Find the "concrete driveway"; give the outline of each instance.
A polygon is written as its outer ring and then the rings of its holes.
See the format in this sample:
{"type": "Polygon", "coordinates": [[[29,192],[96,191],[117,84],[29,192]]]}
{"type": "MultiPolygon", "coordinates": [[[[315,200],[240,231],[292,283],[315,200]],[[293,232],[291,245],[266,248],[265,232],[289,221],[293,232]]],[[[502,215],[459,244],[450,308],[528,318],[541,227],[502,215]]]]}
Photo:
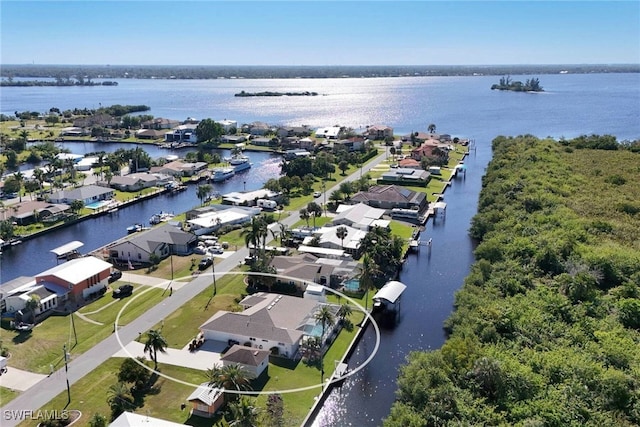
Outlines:
{"type": "MultiPolygon", "coordinates": [[[[158,353],[158,363],[162,363],[205,371],[220,363],[221,352],[227,347],[227,343],[215,341],[207,341],[197,350],[193,352],[189,351],[187,347],[180,349],[167,348],[165,353],[158,353]]],[[[113,357],[142,357],[149,359],[148,355],[144,353],[144,344],[133,341],[125,346],[126,351],[122,349],[115,353],[113,357]]]]}
{"type": "Polygon", "coordinates": [[[14,368],[9,366],[7,371],[0,376],[0,386],[17,391],[25,391],[48,376],[14,368]]]}

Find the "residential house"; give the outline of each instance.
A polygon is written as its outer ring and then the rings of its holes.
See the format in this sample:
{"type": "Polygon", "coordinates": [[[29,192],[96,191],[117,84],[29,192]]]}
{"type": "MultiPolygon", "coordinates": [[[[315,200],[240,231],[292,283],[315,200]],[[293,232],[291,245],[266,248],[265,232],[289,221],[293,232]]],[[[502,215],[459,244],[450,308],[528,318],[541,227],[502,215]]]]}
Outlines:
{"type": "Polygon", "coordinates": [[[58,305],[62,302],[68,301],[78,303],[90,297],[90,295],[97,293],[107,286],[110,273],[113,265],[93,256],[87,256],[73,259],[58,265],[35,276],[37,285],[40,285],[57,294],[59,299],[63,294],[62,301],[58,301],[58,305]]]}
{"type": "Polygon", "coordinates": [[[242,133],[247,133],[251,135],[257,135],[262,136],[268,133],[272,128],[266,123],[257,121],[250,124],[246,124],[242,126],[242,133]]]}
{"type": "Polygon", "coordinates": [[[197,126],[196,124],[184,124],[176,127],[171,130],[171,131],[164,134],[164,138],[165,142],[178,143],[190,143],[194,144],[198,142],[196,130],[197,126]]]}
{"type": "Polygon", "coordinates": [[[82,201],[85,205],[88,205],[95,202],[109,200],[113,198],[115,194],[114,189],[93,185],[86,185],[81,187],[68,190],[63,190],[52,193],[49,197],[50,202],[55,204],[59,203],[66,204],[70,204],[74,201],[78,200],[82,201]]]}
{"type": "Polygon", "coordinates": [[[243,135],[223,135],[221,138],[221,142],[223,142],[235,144],[243,143],[247,141],[247,138],[243,135]]]}
{"type": "Polygon", "coordinates": [[[359,151],[363,149],[366,140],[360,136],[355,136],[347,139],[339,140],[334,142],[334,151],[338,151],[345,148],[347,152],[359,151]]]}
{"type": "Polygon", "coordinates": [[[361,202],[370,206],[390,210],[395,208],[410,209],[416,209],[422,211],[428,204],[426,194],[422,192],[418,192],[396,185],[377,185],[369,188],[369,190],[359,192],[352,196],[350,202],[361,202]]]}
{"type": "Polygon", "coordinates": [[[80,127],[74,127],[76,126],[72,127],[67,127],[60,129],[59,136],[66,136],[77,137],[86,136],[91,134],[91,132],[80,127]]]}
{"type": "Polygon", "coordinates": [[[11,205],[11,209],[3,208],[1,215],[2,220],[11,217],[20,225],[26,225],[38,222],[54,222],[65,217],[71,213],[71,209],[69,205],[60,203],[57,204],[44,201],[25,201],[11,205]]]}
{"type": "Polygon", "coordinates": [[[337,215],[331,220],[330,224],[334,226],[345,225],[361,230],[368,231],[376,226],[388,226],[389,222],[381,219],[385,213],[385,209],[381,209],[370,206],[361,202],[355,205],[340,205],[337,210],[337,215]]]}
{"type": "Polygon", "coordinates": [[[115,263],[126,264],[129,262],[136,265],[147,264],[151,262],[150,258],[153,253],[161,259],[167,258],[170,254],[185,255],[191,254],[197,243],[197,239],[194,234],[183,231],[169,224],[163,224],[146,231],[137,233],[130,238],[122,241],[117,242],[108,247],[109,256],[115,263]]]}
{"type": "Polygon", "coordinates": [[[322,285],[329,286],[334,270],[333,265],[317,263],[318,257],[311,254],[303,254],[291,256],[274,256],[269,265],[274,268],[279,276],[278,281],[285,282],[296,286],[303,291],[304,291],[309,283],[316,283],[322,285]]]}
{"type": "Polygon", "coordinates": [[[117,127],[120,123],[119,119],[117,119],[107,114],[98,114],[94,115],[75,119],[73,123],[73,127],[86,128],[91,127],[98,126],[106,128],[112,128],[117,127]]]}
{"type": "Polygon", "coordinates": [[[180,160],[176,160],[167,163],[161,166],[155,166],[150,169],[151,174],[160,173],[166,174],[178,177],[181,176],[193,176],[209,168],[206,162],[187,162],[180,160]]]}
{"type": "Polygon", "coordinates": [[[441,147],[437,141],[428,141],[417,147],[411,150],[411,158],[420,161],[423,157],[432,158],[436,158],[440,157],[444,154],[447,154],[447,150],[441,147]]]}
{"type": "MultiPolygon", "coordinates": [[[[313,300],[284,295],[260,292],[246,297],[240,303],[244,310],[240,312],[219,311],[200,327],[201,332],[205,340],[213,340],[225,342],[236,342],[252,348],[268,350],[273,354],[277,354],[290,358],[295,358],[304,337],[321,335],[317,332],[319,328],[315,316],[322,304],[313,300]]],[[[324,336],[330,336],[334,330],[327,330],[324,336]]]]}
{"type": "Polygon", "coordinates": [[[401,168],[410,169],[422,169],[420,161],[416,160],[412,158],[407,158],[403,159],[398,162],[398,166],[401,168]]]}
{"type": "Polygon", "coordinates": [[[302,149],[309,151],[313,150],[315,147],[316,143],[315,139],[309,138],[310,137],[306,137],[299,140],[299,148],[302,149]]]}
{"type": "Polygon", "coordinates": [[[193,393],[187,397],[187,401],[191,404],[191,414],[207,418],[212,418],[224,403],[224,394],[222,390],[210,387],[207,383],[201,383],[193,393]]]}
{"type": "Polygon", "coordinates": [[[383,173],[378,182],[385,183],[396,182],[403,185],[426,186],[430,178],[430,173],[426,171],[422,170],[407,168],[395,168],[383,173]]]}
{"type": "Polygon", "coordinates": [[[340,239],[336,234],[338,226],[326,226],[319,228],[314,231],[313,236],[306,237],[303,241],[303,245],[308,246],[317,241],[317,246],[321,248],[336,249],[343,250],[347,253],[352,255],[357,258],[360,252],[360,243],[367,233],[365,231],[345,225],[340,226],[346,229],[347,233],[344,239],[340,239]]]}
{"type": "Polygon", "coordinates": [[[388,126],[382,125],[375,125],[367,127],[365,132],[367,137],[372,140],[383,140],[389,137],[393,138],[393,128],[388,126]]]}
{"type": "Polygon", "coordinates": [[[276,138],[260,137],[250,138],[249,143],[256,146],[275,146],[278,144],[278,140],[276,138]]]}
{"type": "Polygon", "coordinates": [[[229,134],[230,133],[234,133],[238,129],[238,125],[237,121],[225,119],[218,121],[215,122],[219,124],[220,124],[223,129],[225,133],[229,134]]]}
{"type": "Polygon", "coordinates": [[[279,203],[283,193],[276,192],[266,189],[257,189],[259,190],[244,192],[232,192],[222,195],[222,203],[237,206],[256,206],[258,200],[272,200],[279,203]]]}
{"type": "Polygon", "coordinates": [[[144,414],[139,414],[132,412],[125,411],[109,424],[109,427],[139,427],[143,426],[164,427],[184,427],[184,424],[177,423],[149,416],[148,412],[144,414]]]}
{"type": "Polygon", "coordinates": [[[135,132],[135,137],[138,139],[142,139],[153,140],[160,139],[164,138],[165,132],[161,130],[151,129],[140,129],[135,132]]]}
{"type": "Polygon", "coordinates": [[[246,374],[247,378],[252,379],[258,378],[260,375],[268,369],[270,351],[267,349],[256,349],[235,344],[220,357],[223,367],[235,365],[240,367],[246,374]]]}
{"type": "Polygon", "coordinates": [[[133,192],[140,191],[143,189],[152,187],[158,185],[158,179],[154,174],[146,173],[135,173],[123,176],[113,176],[110,183],[111,187],[122,191],[133,192]]]}
{"type": "MultiPolygon", "coordinates": [[[[143,122],[141,124],[142,129],[147,130],[162,130],[171,129],[180,125],[180,122],[177,120],[162,118],[154,118],[154,119],[143,122]]],[[[161,135],[165,134],[163,132],[161,135]]]]}
{"type": "Polygon", "coordinates": [[[334,139],[338,139],[343,131],[343,127],[337,126],[333,126],[331,127],[325,127],[316,129],[315,133],[315,137],[317,138],[334,139]]]}
{"type": "Polygon", "coordinates": [[[282,138],[289,137],[307,137],[311,135],[312,131],[308,126],[284,126],[278,128],[277,133],[278,137],[282,138]]]}
{"type": "MultiPolygon", "coordinates": [[[[242,224],[251,221],[251,218],[262,211],[258,208],[248,208],[236,206],[228,206],[216,205],[216,209],[210,206],[207,210],[200,210],[198,214],[194,217],[187,215],[186,227],[196,235],[203,235],[212,233],[223,227],[238,224],[242,224]]],[[[189,211],[192,213],[197,210],[189,211]]]]}

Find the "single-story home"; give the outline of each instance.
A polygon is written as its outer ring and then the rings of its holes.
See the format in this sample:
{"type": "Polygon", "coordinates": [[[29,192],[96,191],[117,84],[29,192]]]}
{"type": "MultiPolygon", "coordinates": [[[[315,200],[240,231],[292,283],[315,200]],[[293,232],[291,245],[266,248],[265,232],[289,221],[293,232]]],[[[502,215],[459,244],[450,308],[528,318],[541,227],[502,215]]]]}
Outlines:
{"type": "Polygon", "coordinates": [[[239,206],[256,206],[258,200],[272,200],[278,202],[283,194],[266,189],[257,189],[259,190],[244,192],[232,192],[222,195],[222,202],[223,204],[239,206]]]}
{"type": "Polygon", "coordinates": [[[222,227],[229,225],[240,224],[251,221],[252,217],[260,213],[261,209],[255,208],[229,207],[226,209],[212,209],[195,217],[186,221],[190,231],[197,235],[209,234],[217,230],[222,227]]]}
{"type": "Polygon", "coordinates": [[[136,173],[123,176],[113,176],[110,183],[110,186],[116,189],[123,191],[133,192],[152,187],[157,185],[157,178],[154,174],[146,173],[136,173]]]}
{"type": "Polygon", "coordinates": [[[49,201],[52,203],[71,204],[73,201],[78,200],[84,202],[85,206],[95,202],[109,200],[113,198],[115,194],[115,190],[110,188],[103,187],[95,185],[87,185],[69,190],[63,190],[52,193],[49,197],[49,201]]]}
{"type": "Polygon", "coordinates": [[[357,193],[350,198],[351,202],[361,202],[371,206],[389,210],[394,208],[413,209],[417,209],[421,211],[428,205],[426,194],[422,192],[417,192],[398,185],[376,185],[371,187],[366,191],[362,191],[357,193]]]}
{"type": "Polygon", "coordinates": [[[243,143],[247,141],[246,137],[242,135],[223,135],[221,138],[221,142],[232,143],[234,144],[243,143]]]}
{"type": "Polygon", "coordinates": [[[152,417],[147,414],[139,414],[132,412],[125,411],[109,424],[109,427],[139,427],[143,426],[164,427],[184,427],[184,424],[180,424],[162,419],[152,417]]]}
{"type": "Polygon", "coordinates": [[[381,222],[380,221],[386,211],[383,209],[373,207],[361,202],[355,205],[340,205],[337,210],[337,214],[331,221],[331,225],[337,226],[340,225],[345,225],[362,230],[368,231],[375,226],[381,226],[388,225],[388,221],[386,224],[381,222]]]}
{"type": "Polygon", "coordinates": [[[87,256],[70,260],[45,271],[35,276],[37,286],[41,285],[51,291],[58,293],[62,290],[66,293],[62,300],[68,299],[74,302],[79,302],[98,292],[107,286],[110,273],[113,265],[93,256],[87,256]]]}
{"type": "MultiPolygon", "coordinates": [[[[319,336],[321,332],[320,327],[314,317],[322,305],[317,301],[290,296],[262,292],[245,297],[240,303],[244,310],[240,312],[219,311],[200,327],[201,332],[205,340],[209,339],[224,342],[236,342],[252,348],[269,351],[289,358],[294,358],[304,337],[313,336],[319,336]]],[[[332,331],[326,330],[324,336],[330,336],[332,331]]]]}
{"type": "Polygon", "coordinates": [[[274,256],[269,265],[274,268],[280,277],[279,280],[284,281],[297,286],[304,291],[308,283],[314,283],[329,286],[334,270],[333,266],[325,264],[317,263],[318,257],[311,254],[303,254],[291,256],[274,256]]]}
{"type": "Polygon", "coordinates": [[[183,231],[169,224],[163,224],[146,231],[137,233],[132,237],[126,240],[118,242],[108,247],[109,257],[118,263],[122,263],[145,264],[150,262],[150,257],[153,253],[163,259],[171,254],[184,255],[191,254],[197,243],[197,238],[194,234],[183,231]]]}
{"type": "Polygon", "coordinates": [[[259,377],[264,372],[268,369],[270,351],[266,349],[257,349],[236,344],[234,344],[229,350],[220,357],[221,362],[223,367],[233,365],[239,366],[242,370],[246,372],[246,376],[250,379],[254,379],[259,377]]]}
{"type": "Polygon", "coordinates": [[[165,136],[165,132],[161,130],[151,129],[141,129],[135,132],[135,137],[139,139],[161,139],[165,136]]]}
{"type": "Polygon", "coordinates": [[[188,396],[187,401],[192,405],[191,414],[207,418],[213,417],[214,415],[224,403],[224,394],[222,390],[210,387],[207,383],[202,383],[197,387],[195,391],[188,396]]]}
{"type": "Polygon", "coordinates": [[[360,250],[360,242],[366,236],[366,231],[354,228],[347,225],[342,225],[340,226],[326,226],[319,228],[314,231],[313,236],[306,237],[303,241],[303,245],[310,246],[313,241],[317,238],[319,248],[340,249],[352,255],[357,256],[360,250]],[[337,231],[338,227],[344,227],[347,233],[343,240],[337,236],[337,231]]]}
{"type": "Polygon", "coordinates": [[[40,221],[55,221],[62,218],[71,213],[71,209],[68,204],[58,203],[59,204],[42,201],[24,201],[17,204],[12,205],[10,210],[6,208],[2,211],[1,218],[3,220],[12,217],[20,225],[26,225],[40,221]]]}
{"type": "Polygon", "coordinates": [[[397,182],[410,185],[426,185],[430,178],[430,173],[424,170],[421,170],[409,168],[394,168],[396,169],[391,169],[387,172],[383,173],[381,177],[378,181],[385,182],[397,182]]]}
{"type": "Polygon", "coordinates": [[[333,126],[331,127],[325,127],[316,129],[315,134],[315,138],[338,139],[343,129],[343,128],[339,126],[333,126]]]}

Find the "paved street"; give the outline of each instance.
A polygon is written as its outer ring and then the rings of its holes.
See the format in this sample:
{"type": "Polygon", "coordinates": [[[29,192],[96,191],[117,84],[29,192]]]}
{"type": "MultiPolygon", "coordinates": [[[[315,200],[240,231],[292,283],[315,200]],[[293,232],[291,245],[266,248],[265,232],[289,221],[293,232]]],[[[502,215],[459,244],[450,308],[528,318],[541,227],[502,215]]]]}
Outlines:
{"type": "MultiPolygon", "coordinates": [[[[172,295],[127,325],[120,328],[118,334],[121,342],[126,346],[137,338],[141,331],[147,331],[171,313],[211,285],[211,277],[208,273],[194,278],[187,286],[174,287],[172,295]]],[[[0,409],[2,427],[12,427],[19,424],[20,420],[7,419],[2,415],[12,413],[6,411],[37,410],[45,405],[58,394],[66,390],[66,377],[63,368],[49,376],[43,378],[0,409]]],[[[71,360],[68,366],[68,375],[69,383],[73,384],[118,352],[121,346],[117,339],[115,333],[83,354],[77,356],[71,353],[71,360]]],[[[216,273],[227,273],[242,263],[249,254],[248,248],[242,248],[223,260],[215,266],[216,273]]],[[[382,147],[384,152],[350,176],[346,177],[346,182],[355,180],[383,161],[386,157],[386,147],[382,147]]],[[[299,220],[299,213],[295,211],[281,222],[290,227],[299,220]]],[[[326,190],[319,200],[328,200],[330,194],[340,186],[336,185],[326,190]]]]}

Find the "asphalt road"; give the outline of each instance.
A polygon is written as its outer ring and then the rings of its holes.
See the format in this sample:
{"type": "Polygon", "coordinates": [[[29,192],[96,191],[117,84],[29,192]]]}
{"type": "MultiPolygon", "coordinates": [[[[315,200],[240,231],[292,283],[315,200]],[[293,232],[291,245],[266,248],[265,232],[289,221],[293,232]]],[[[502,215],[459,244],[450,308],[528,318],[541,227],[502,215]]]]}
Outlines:
{"type": "MultiPolygon", "coordinates": [[[[52,375],[44,379],[18,396],[0,409],[0,426],[5,427],[12,427],[20,423],[28,410],[36,411],[44,406],[60,393],[66,390],[66,377],[71,385],[89,373],[108,359],[121,348],[115,333],[83,354],[75,356],[71,350],[67,375],[64,367],[52,375]]],[[[171,313],[211,285],[212,281],[210,274],[204,274],[194,278],[190,283],[173,292],[171,296],[167,296],[163,301],[127,325],[120,328],[117,332],[124,346],[137,338],[141,332],[147,331],[171,313]]],[[[248,248],[242,248],[215,266],[216,274],[220,277],[221,273],[227,273],[242,263],[249,254],[248,248]]],[[[350,176],[346,177],[344,181],[352,181],[367,173],[370,169],[382,162],[386,157],[386,150],[377,157],[350,176]]],[[[290,227],[300,219],[299,214],[296,210],[280,222],[290,227]]],[[[316,200],[324,202],[332,192],[338,189],[339,184],[328,189],[316,200]]],[[[76,408],[66,408],[71,410],[76,408]]]]}

